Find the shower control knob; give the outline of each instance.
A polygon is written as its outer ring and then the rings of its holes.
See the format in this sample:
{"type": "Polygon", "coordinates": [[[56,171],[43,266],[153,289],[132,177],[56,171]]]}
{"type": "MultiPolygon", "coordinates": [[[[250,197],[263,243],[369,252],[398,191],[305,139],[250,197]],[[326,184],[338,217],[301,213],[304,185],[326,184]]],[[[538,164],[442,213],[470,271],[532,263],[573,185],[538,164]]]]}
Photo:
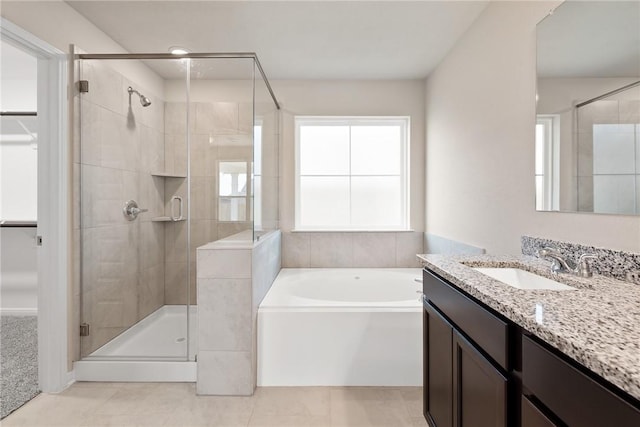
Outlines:
{"type": "Polygon", "coordinates": [[[133,200],[128,200],[125,204],[123,208],[123,213],[126,219],[130,221],[135,220],[140,213],[149,211],[147,209],[143,209],[139,208],[137,202],[133,200]]]}

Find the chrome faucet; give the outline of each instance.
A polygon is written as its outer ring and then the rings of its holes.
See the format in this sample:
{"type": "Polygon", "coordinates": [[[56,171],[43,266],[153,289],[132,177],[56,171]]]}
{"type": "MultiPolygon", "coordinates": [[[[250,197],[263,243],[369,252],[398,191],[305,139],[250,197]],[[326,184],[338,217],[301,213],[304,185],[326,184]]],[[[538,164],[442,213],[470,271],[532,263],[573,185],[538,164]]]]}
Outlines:
{"type": "Polygon", "coordinates": [[[537,253],[540,258],[546,258],[551,259],[551,271],[555,274],[565,272],[587,278],[592,276],[592,272],[590,266],[587,262],[588,259],[595,259],[598,257],[593,254],[581,254],[576,262],[563,256],[555,248],[545,247],[538,250],[537,253]]]}

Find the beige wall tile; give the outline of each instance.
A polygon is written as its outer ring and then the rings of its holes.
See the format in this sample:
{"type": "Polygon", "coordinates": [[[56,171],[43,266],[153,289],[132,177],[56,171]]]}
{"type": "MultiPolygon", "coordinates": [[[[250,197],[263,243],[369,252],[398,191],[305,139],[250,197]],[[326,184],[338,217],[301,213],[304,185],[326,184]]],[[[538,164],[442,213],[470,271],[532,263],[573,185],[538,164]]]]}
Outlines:
{"type": "Polygon", "coordinates": [[[164,267],[164,263],[142,270],[139,281],[138,290],[138,318],[142,319],[164,305],[165,300],[164,267]]]}
{"type": "Polygon", "coordinates": [[[198,278],[214,278],[218,279],[225,278],[242,278],[251,279],[251,249],[245,249],[243,250],[198,250],[197,255],[197,274],[198,278]]]}
{"type": "Polygon", "coordinates": [[[89,164],[98,166],[101,165],[101,129],[102,125],[101,118],[103,108],[96,105],[91,102],[83,100],[78,106],[79,110],[78,115],[80,133],[78,142],[80,142],[79,151],[82,164],[89,164]]]}
{"type": "Polygon", "coordinates": [[[252,324],[251,307],[251,279],[198,279],[198,299],[199,303],[198,324],[198,346],[199,352],[204,350],[239,351],[251,351],[252,324]]]}
{"type": "Polygon", "coordinates": [[[122,75],[111,68],[103,61],[83,61],[81,74],[81,78],[89,81],[89,92],[82,94],[82,98],[111,111],[121,115],[126,115],[126,110],[128,93],[123,88],[123,79],[122,75]]]}
{"type": "Polygon", "coordinates": [[[186,304],[187,300],[187,289],[186,285],[187,279],[187,266],[186,262],[171,262],[167,261],[165,264],[165,299],[164,303],[172,305],[177,304],[186,304]]]}
{"type": "Polygon", "coordinates": [[[218,222],[218,230],[217,232],[218,236],[218,240],[238,233],[242,231],[249,230],[253,228],[252,222],[218,222]]]}
{"type": "Polygon", "coordinates": [[[415,254],[420,254],[424,253],[424,233],[420,232],[400,232],[396,234],[396,267],[400,268],[404,267],[411,268],[409,267],[419,268],[420,264],[415,254]]]}
{"type": "Polygon", "coordinates": [[[251,352],[220,351],[202,351],[198,353],[197,389],[197,393],[201,395],[215,395],[219,394],[228,395],[249,395],[253,394],[255,386],[252,376],[251,361],[251,352]]]}
{"type": "Polygon", "coordinates": [[[353,264],[353,233],[310,233],[310,267],[351,267],[353,264]]]}
{"type": "Polygon", "coordinates": [[[306,268],[310,267],[310,245],[311,233],[296,233],[286,232],[282,234],[282,263],[284,268],[306,268]]]}
{"type": "Polygon", "coordinates": [[[395,233],[353,233],[353,256],[352,267],[396,267],[396,238],[395,233]]]}

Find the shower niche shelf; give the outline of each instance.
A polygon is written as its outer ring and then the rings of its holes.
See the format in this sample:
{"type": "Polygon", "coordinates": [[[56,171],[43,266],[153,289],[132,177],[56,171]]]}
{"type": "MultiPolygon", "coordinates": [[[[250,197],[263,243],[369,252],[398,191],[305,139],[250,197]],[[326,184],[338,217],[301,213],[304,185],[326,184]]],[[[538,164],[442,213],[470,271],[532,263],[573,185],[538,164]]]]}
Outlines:
{"type": "Polygon", "coordinates": [[[184,174],[180,174],[164,172],[152,172],[151,175],[156,177],[173,178],[186,178],[186,175],[184,174]]]}
{"type": "Polygon", "coordinates": [[[150,220],[153,222],[177,222],[186,221],[186,218],[174,219],[168,216],[161,216],[159,217],[155,217],[150,220]]]}

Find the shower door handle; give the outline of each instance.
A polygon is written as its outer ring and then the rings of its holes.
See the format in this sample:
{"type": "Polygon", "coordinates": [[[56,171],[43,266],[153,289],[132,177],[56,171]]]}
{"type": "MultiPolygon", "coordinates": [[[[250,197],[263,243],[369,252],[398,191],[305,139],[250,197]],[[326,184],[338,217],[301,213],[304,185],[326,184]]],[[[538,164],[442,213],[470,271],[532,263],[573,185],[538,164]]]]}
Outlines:
{"type": "Polygon", "coordinates": [[[128,200],[125,204],[123,208],[123,213],[126,219],[130,221],[135,220],[140,213],[144,212],[148,212],[148,209],[139,208],[137,202],[133,200],[128,200]]]}
{"type": "Polygon", "coordinates": [[[179,221],[183,219],[183,201],[182,197],[178,196],[173,196],[171,200],[171,220],[174,221],[179,221]],[[174,201],[178,201],[178,216],[174,215],[174,201]]]}

